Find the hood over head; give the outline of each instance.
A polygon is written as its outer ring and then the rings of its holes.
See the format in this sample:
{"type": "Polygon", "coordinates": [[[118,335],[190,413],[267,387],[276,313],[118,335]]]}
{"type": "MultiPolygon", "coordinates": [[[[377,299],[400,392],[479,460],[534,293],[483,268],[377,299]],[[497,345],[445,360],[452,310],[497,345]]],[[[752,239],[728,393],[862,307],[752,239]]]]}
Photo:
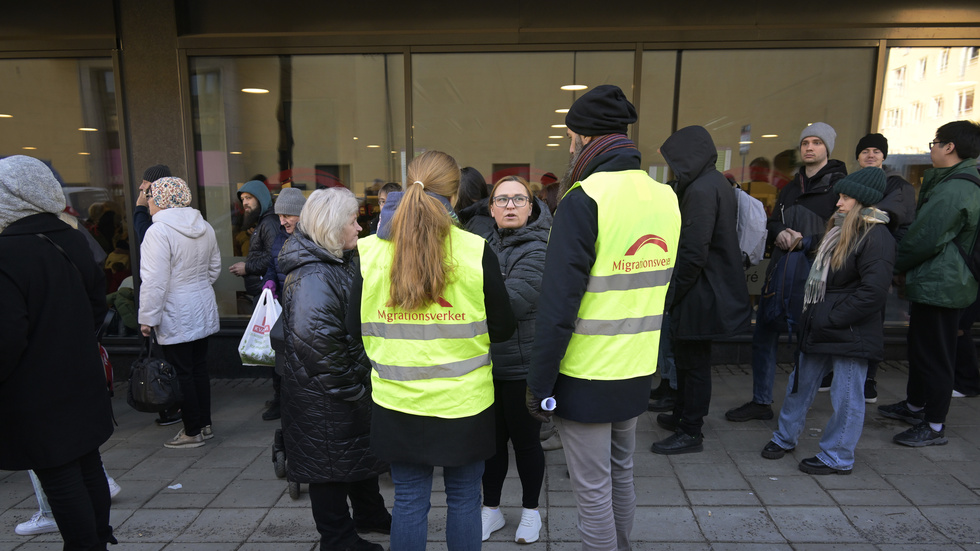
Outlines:
{"type": "Polygon", "coordinates": [[[713,141],[707,130],[701,126],[688,126],[677,131],[668,138],[661,147],[660,151],[673,172],[681,187],[693,181],[706,172],[716,170],[717,150],[713,141]]]}
{"type": "Polygon", "coordinates": [[[242,185],[237,192],[237,196],[240,202],[243,191],[254,196],[260,202],[260,213],[265,214],[272,205],[272,196],[267,186],[262,181],[256,180],[251,180],[242,185]]]}
{"type": "Polygon", "coordinates": [[[175,207],[161,210],[152,216],[152,220],[154,224],[161,223],[171,228],[185,236],[194,239],[198,238],[204,235],[208,227],[208,223],[203,218],[200,212],[196,209],[189,207],[175,207]]]}

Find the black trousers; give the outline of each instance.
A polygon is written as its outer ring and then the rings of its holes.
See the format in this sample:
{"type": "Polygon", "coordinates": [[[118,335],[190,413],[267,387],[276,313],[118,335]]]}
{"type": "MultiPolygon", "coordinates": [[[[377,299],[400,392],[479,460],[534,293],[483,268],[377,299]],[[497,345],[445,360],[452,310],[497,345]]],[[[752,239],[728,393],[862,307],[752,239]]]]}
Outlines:
{"type": "Polygon", "coordinates": [[[54,517],[64,542],[64,551],[106,551],[108,543],[116,543],[109,524],[110,510],[110,499],[108,485],[98,447],[90,452],[62,466],[44,469],[34,469],[36,474],[47,497],[54,517]]]}
{"type": "Polygon", "coordinates": [[[962,310],[945,308],[910,302],[910,318],[907,336],[909,369],[909,376],[907,386],[907,400],[911,405],[924,407],[924,420],[931,423],[944,423],[949,408],[953,386],[954,367],[957,342],[957,332],[962,310]]]}
{"type": "Polygon", "coordinates": [[[204,426],[212,424],[211,418],[210,382],[207,367],[208,337],[185,343],[161,345],[165,359],[175,368],[182,396],[181,407],[185,435],[192,436],[199,434],[204,426]]]}
{"type": "Polygon", "coordinates": [[[711,395],[711,369],[710,365],[712,341],[676,340],[672,340],[677,375],[677,396],[673,413],[679,428],[689,435],[695,437],[701,434],[703,419],[708,413],[711,395]]]}
{"type": "Polygon", "coordinates": [[[530,416],[525,404],[526,380],[500,380],[494,379],[495,402],[496,446],[496,454],[486,461],[482,481],[484,493],[483,504],[488,507],[499,507],[502,489],[509,466],[508,439],[513,443],[517,467],[523,490],[522,504],[524,508],[533,509],[538,507],[545,467],[544,453],[542,449],[539,436],[541,423],[530,416]]]}
{"type": "Polygon", "coordinates": [[[971,334],[972,327],[980,315],[980,298],[971,305],[962,311],[958,328],[958,333],[953,388],[967,396],[980,395],[980,370],[978,366],[977,350],[971,334]]]}
{"type": "Polygon", "coordinates": [[[360,539],[355,528],[357,524],[378,525],[388,516],[379,488],[378,477],[373,477],[361,481],[312,483],[308,486],[314,520],[321,538],[320,551],[344,551],[360,539]],[[352,520],[348,507],[348,496],[355,516],[352,520]]]}

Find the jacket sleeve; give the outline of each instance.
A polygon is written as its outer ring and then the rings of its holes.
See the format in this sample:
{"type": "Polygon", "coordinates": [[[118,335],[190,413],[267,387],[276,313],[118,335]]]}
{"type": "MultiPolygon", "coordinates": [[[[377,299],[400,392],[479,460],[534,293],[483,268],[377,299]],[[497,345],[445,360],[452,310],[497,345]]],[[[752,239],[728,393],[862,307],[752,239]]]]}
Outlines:
{"type": "Polygon", "coordinates": [[[264,215],[258,224],[255,231],[251,237],[249,251],[245,261],[245,269],[247,274],[261,276],[265,274],[271,259],[271,250],[278,231],[279,224],[277,220],[273,222],[269,215],[264,215]]]}
{"type": "Polygon", "coordinates": [[[346,316],[346,325],[349,336],[362,346],[363,346],[361,327],[360,303],[361,299],[363,283],[363,279],[359,270],[357,270],[351,285],[346,316]]]}
{"type": "Polygon", "coordinates": [[[895,253],[894,241],[886,227],[882,225],[872,227],[855,260],[860,279],[859,285],[853,294],[839,304],[828,314],[828,321],[831,327],[847,327],[860,321],[882,309],[891,282],[895,253]]]}
{"type": "Polygon", "coordinates": [[[767,224],[767,234],[766,247],[771,248],[777,235],[787,228],[782,219],[784,209],[787,196],[792,191],[791,186],[799,186],[799,177],[797,173],[780,191],[777,197],[777,201],[769,217],[767,224]]]}
{"type": "Polygon", "coordinates": [[[682,222],[675,265],[671,281],[673,299],[672,305],[678,305],[694,285],[707,262],[711,241],[718,215],[719,199],[711,189],[703,189],[708,186],[698,186],[698,180],[688,186],[681,198],[680,207],[682,222]]]}
{"type": "Polygon", "coordinates": [[[164,230],[157,231],[152,225],[147,232],[141,245],[140,266],[140,273],[141,283],[140,287],[138,320],[140,324],[158,328],[163,316],[163,312],[170,289],[172,260],[169,241],[164,230]]]}
{"type": "Polygon", "coordinates": [[[143,206],[137,206],[134,211],[133,220],[134,229],[137,237],[137,246],[141,245],[145,237],[145,235],[152,222],[152,220],[147,207],[143,206]]]}
{"type": "Polygon", "coordinates": [[[289,330],[295,356],[309,376],[327,393],[340,399],[356,400],[366,393],[365,384],[369,370],[365,364],[353,360],[349,346],[351,341],[345,326],[345,308],[347,297],[342,285],[336,281],[331,281],[323,274],[310,274],[294,285],[289,299],[292,311],[289,320],[289,330]]]}
{"type": "Polygon", "coordinates": [[[552,395],[560,364],[572,335],[580,305],[586,291],[592,267],[596,259],[595,243],[598,236],[598,206],[581,188],[575,188],[564,197],[556,214],[547,249],[542,284],[542,291],[539,297],[532,362],[528,375],[528,385],[535,397],[542,398],[552,395]]]}
{"type": "Polygon", "coordinates": [[[4,382],[11,374],[20,361],[28,342],[28,334],[30,325],[27,304],[19,286],[0,270],[0,286],[3,290],[0,294],[0,321],[0,347],[3,351],[4,359],[0,364],[0,385],[4,382]]]}
{"type": "Polygon", "coordinates": [[[916,218],[900,242],[895,262],[895,273],[904,273],[940,253],[962,230],[969,214],[962,202],[962,195],[955,193],[935,193],[920,207],[916,218]]]}
{"type": "Polygon", "coordinates": [[[216,237],[213,232],[210,232],[210,258],[208,272],[208,277],[210,284],[214,284],[219,277],[222,271],[220,250],[217,243],[216,237]]]}
{"type": "Polygon", "coordinates": [[[540,293],[546,254],[546,245],[534,243],[533,247],[523,252],[514,263],[512,268],[506,276],[505,283],[515,317],[519,320],[526,319],[535,311],[540,293]]]}
{"type": "Polygon", "coordinates": [[[489,244],[485,242],[483,254],[482,263],[484,275],[484,297],[489,337],[491,342],[506,342],[513,334],[517,325],[497,259],[489,244]]]}

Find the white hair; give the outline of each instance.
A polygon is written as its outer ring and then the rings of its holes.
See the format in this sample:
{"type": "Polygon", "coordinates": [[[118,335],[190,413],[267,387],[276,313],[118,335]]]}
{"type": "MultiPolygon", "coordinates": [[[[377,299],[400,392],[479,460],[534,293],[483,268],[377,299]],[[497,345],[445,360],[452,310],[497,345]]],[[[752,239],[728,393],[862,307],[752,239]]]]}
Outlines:
{"type": "Polygon", "coordinates": [[[342,187],[333,187],[314,191],[307,200],[300,214],[300,220],[296,228],[315,243],[337,257],[342,259],[343,253],[343,229],[358,211],[359,205],[356,197],[349,189],[342,187]]]}

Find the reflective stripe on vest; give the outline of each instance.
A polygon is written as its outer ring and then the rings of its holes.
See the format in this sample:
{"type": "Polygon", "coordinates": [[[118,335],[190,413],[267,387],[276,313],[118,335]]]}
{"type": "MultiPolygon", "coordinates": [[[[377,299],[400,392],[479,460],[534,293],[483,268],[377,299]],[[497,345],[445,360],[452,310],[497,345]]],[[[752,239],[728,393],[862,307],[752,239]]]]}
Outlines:
{"type": "Polygon", "coordinates": [[[595,380],[623,380],[651,374],[656,370],[664,305],[674,264],[681,222],[677,199],[672,189],[653,180],[642,170],[597,173],[576,184],[596,202],[598,210],[598,235],[596,243],[596,256],[570,341],[560,367],[560,372],[570,377],[595,380]]]}
{"type": "Polygon", "coordinates": [[[493,385],[483,287],[482,259],[485,242],[482,238],[453,227],[444,250],[453,255],[450,264],[455,267],[450,284],[439,301],[419,310],[410,312],[387,306],[390,296],[390,275],[394,249],[392,243],[373,236],[359,240],[360,266],[363,281],[361,300],[361,328],[365,349],[372,363],[372,396],[375,402],[388,409],[415,415],[448,418],[468,417],[483,411],[493,403],[493,385]]]}

